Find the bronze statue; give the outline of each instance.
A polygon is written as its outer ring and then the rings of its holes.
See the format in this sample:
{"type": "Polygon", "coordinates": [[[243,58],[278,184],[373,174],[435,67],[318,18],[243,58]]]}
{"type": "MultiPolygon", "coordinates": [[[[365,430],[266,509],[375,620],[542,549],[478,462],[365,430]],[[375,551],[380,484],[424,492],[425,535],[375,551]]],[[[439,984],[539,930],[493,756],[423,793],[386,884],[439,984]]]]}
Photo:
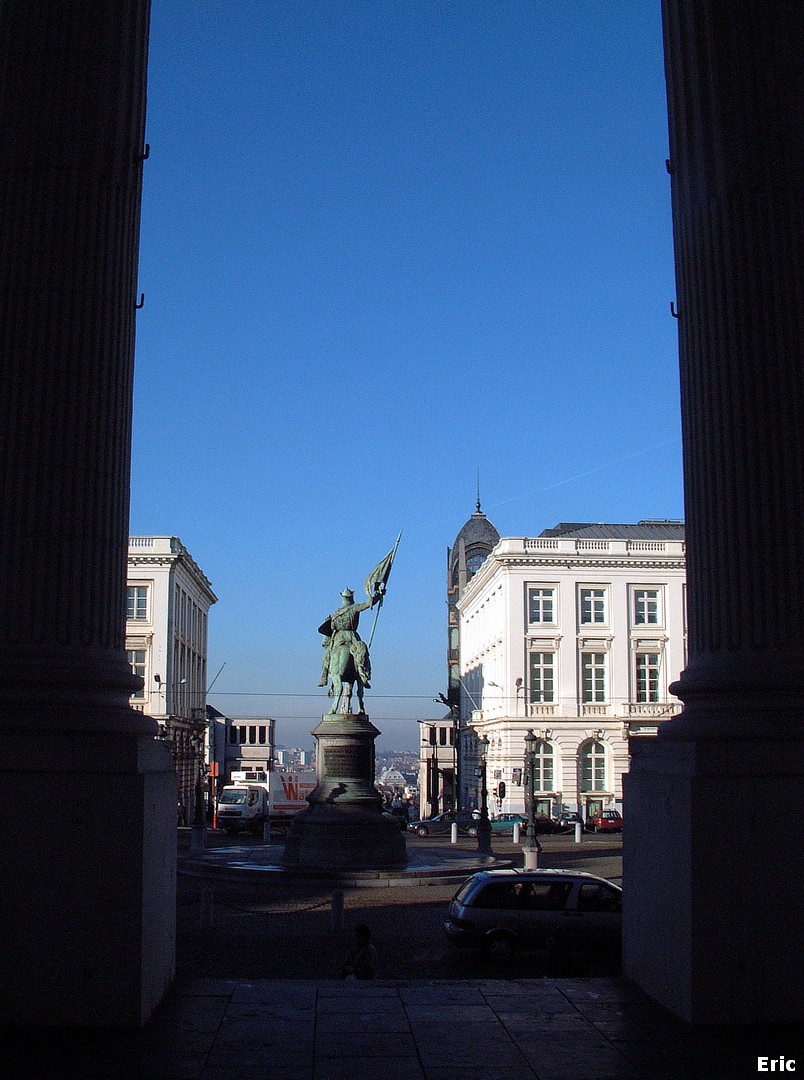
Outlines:
{"type": "Polygon", "coordinates": [[[376,624],[376,616],[368,646],[361,638],[358,632],[360,613],[382,604],[390,572],[399,542],[401,533],[392,550],[375,568],[366,580],[364,587],[369,601],[357,604],[352,589],[346,589],[341,593],[342,605],[320,625],[319,631],[324,637],[324,655],[320,687],[329,684],[328,695],[334,699],[329,713],[338,713],[343,698],[343,712],[350,713],[353,686],[356,690],[360,713],[364,713],[364,688],[370,688],[371,668],[369,649],[376,624]]]}

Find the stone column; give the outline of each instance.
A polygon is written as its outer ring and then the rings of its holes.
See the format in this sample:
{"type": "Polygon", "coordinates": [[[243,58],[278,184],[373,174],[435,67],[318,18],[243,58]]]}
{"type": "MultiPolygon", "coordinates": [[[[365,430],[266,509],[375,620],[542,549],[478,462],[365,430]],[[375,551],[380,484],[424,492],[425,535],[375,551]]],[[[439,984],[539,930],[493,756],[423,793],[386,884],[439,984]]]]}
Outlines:
{"type": "Polygon", "coordinates": [[[632,740],[632,769],[626,783],[624,970],[645,989],[688,1020],[704,1022],[799,1020],[804,1004],[800,959],[804,945],[799,883],[804,875],[800,834],[804,811],[804,249],[802,239],[804,155],[800,48],[804,35],[804,6],[797,0],[732,0],[726,14],[719,0],[665,0],[664,11],[682,404],[687,538],[689,663],[673,690],[684,702],[683,714],[666,724],[654,744],[632,740]]]}
{"type": "Polygon", "coordinates": [[[3,897],[2,1012],[7,1021],[30,1024],[138,1025],[149,1015],[174,973],[175,786],[166,749],[152,738],[157,726],[127,704],[135,684],[124,650],[132,386],[141,182],[144,141],[148,0],[7,0],[0,16],[4,58],[0,81],[0,197],[4,226],[0,257],[0,359],[4,400],[0,424],[0,571],[3,588],[0,622],[0,790],[3,823],[0,865],[10,887],[3,897]]]}

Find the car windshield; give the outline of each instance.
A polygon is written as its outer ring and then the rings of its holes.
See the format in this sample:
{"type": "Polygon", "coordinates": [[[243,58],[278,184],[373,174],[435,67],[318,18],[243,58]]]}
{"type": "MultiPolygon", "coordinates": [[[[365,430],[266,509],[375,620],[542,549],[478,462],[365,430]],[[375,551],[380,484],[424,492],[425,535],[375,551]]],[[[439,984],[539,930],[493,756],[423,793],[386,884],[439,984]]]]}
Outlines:
{"type": "Polygon", "coordinates": [[[247,793],[246,789],[224,789],[218,801],[222,804],[245,804],[247,793]]]}
{"type": "Polygon", "coordinates": [[[464,901],[469,893],[476,884],[475,878],[468,878],[460,887],[453,898],[456,902],[461,903],[464,901]]]}

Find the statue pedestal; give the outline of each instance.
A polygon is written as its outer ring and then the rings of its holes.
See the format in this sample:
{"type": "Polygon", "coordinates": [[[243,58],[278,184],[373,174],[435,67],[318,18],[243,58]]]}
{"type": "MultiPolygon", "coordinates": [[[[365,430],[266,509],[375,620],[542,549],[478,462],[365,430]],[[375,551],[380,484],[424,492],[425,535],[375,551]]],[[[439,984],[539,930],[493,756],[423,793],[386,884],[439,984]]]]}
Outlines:
{"type": "Polygon", "coordinates": [[[317,743],[317,787],[308,797],[309,809],[300,812],[293,820],[287,836],[284,859],[289,865],[336,870],[380,869],[406,864],[405,837],[396,818],[383,812],[383,800],[374,786],[374,741],[379,732],[365,713],[355,714],[324,714],[321,723],[312,733],[317,743]]]}

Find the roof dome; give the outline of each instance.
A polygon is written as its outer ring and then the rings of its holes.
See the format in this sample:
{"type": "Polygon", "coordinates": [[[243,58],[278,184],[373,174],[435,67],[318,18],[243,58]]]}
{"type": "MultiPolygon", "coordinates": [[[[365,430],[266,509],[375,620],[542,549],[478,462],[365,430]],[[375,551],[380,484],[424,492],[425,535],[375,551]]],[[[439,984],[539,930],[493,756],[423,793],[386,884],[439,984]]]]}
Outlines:
{"type": "Polygon", "coordinates": [[[499,532],[482,511],[478,500],[475,513],[471,516],[458,533],[450,552],[450,569],[453,569],[458,559],[462,540],[468,557],[473,554],[473,549],[479,548],[487,554],[501,539],[499,532]]]}
{"type": "Polygon", "coordinates": [[[459,532],[453,545],[453,551],[457,548],[461,539],[466,545],[467,549],[474,544],[483,544],[493,548],[500,540],[499,532],[486,516],[479,508],[478,503],[478,509],[468,520],[459,532]]]}

